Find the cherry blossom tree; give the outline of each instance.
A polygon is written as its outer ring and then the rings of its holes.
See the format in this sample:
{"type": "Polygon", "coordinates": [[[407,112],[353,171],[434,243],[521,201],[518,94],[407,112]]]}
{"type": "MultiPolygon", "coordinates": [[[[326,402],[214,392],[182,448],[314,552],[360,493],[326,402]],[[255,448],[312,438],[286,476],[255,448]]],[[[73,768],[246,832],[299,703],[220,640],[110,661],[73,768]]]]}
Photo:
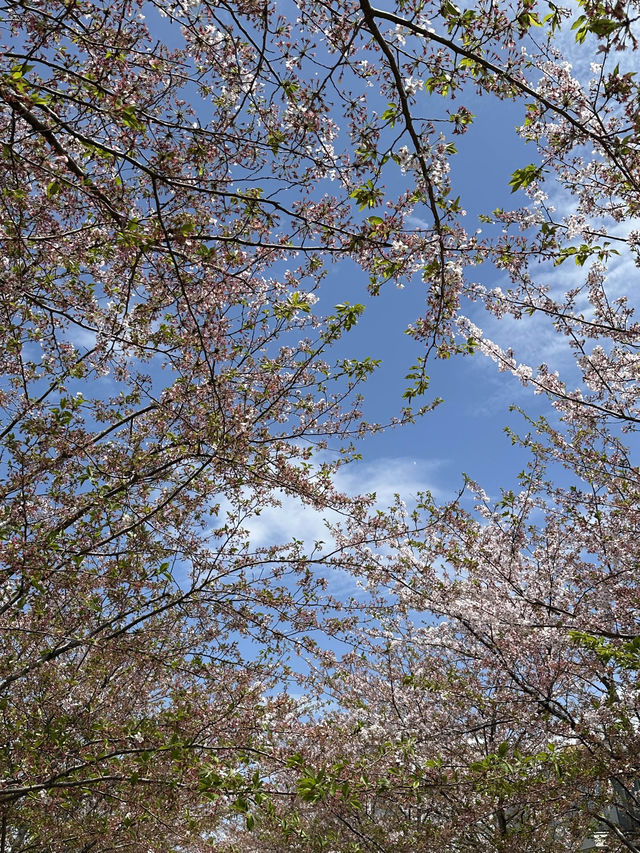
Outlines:
{"type": "Polygon", "coordinates": [[[521,478],[520,492],[507,492],[494,504],[473,484],[467,485],[477,504],[467,511],[457,502],[437,507],[427,494],[409,514],[401,503],[364,540],[361,528],[352,528],[353,571],[368,578],[373,597],[367,631],[350,637],[355,651],[326,665],[321,690],[334,698],[320,722],[310,722],[279,771],[283,791],[275,837],[269,815],[264,834],[249,849],[265,849],[287,826],[289,849],[410,850],[578,850],[583,843],[611,851],[638,850],[639,642],[637,628],[637,479],[620,444],[609,437],[603,450],[603,423],[592,430],[573,426],[573,442],[542,420],[526,440],[534,461],[521,478]],[[553,461],[567,468],[575,482],[559,488],[544,475],[553,461]]]}
{"type": "MultiPolygon", "coordinates": [[[[585,843],[612,850],[639,850],[638,741],[637,497],[639,472],[632,458],[638,416],[637,339],[633,293],[616,272],[606,277],[611,260],[637,266],[637,232],[627,230],[637,211],[637,87],[630,72],[621,69],[626,51],[635,48],[633,7],[586,6],[569,23],[578,45],[590,39],[596,60],[587,79],[576,77],[552,42],[522,44],[533,26],[561,31],[565,12],[550,6],[546,19],[531,5],[503,24],[504,43],[492,32],[490,58],[462,29],[463,12],[450,9],[446,36],[415,13],[378,11],[362,4],[368,32],[384,58],[390,98],[394,90],[404,133],[411,137],[417,80],[432,90],[464,89],[465,67],[480,87],[528,100],[521,134],[538,145],[540,160],[513,173],[511,186],[530,195],[528,207],[484,216],[500,232],[482,238],[438,228],[437,211],[431,211],[442,259],[423,264],[429,309],[411,330],[439,355],[479,350],[552,403],[547,417],[529,421],[530,435],[512,437],[532,458],[518,485],[493,502],[472,482],[465,492],[476,500],[472,511],[460,499],[443,508],[424,496],[414,513],[398,509],[348,528],[340,544],[353,550],[352,570],[374,596],[369,612],[381,626],[347,636],[359,651],[325,667],[320,686],[333,702],[320,723],[310,723],[275,766],[281,798],[275,824],[242,839],[243,849],[456,850],[573,850],[585,843]],[[575,357],[570,368],[517,364],[515,348],[490,341],[459,309],[466,298],[481,301],[497,318],[547,316],[575,357]],[[463,267],[490,260],[511,279],[508,290],[470,283],[463,267]],[[543,189],[552,174],[570,212],[557,217],[543,189]],[[575,265],[570,290],[553,288],[554,269],[575,265]],[[435,74],[425,42],[438,45],[439,77],[435,74]]],[[[428,198],[431,165],[417,136],[412,149],[395,149],[401,166],[415,175],[428,198]]],[[[465,21],[477,31],[487,23],[473,8],[465,21]]]]}
{"type": "Polygon", "coordinates": [[[626,250],[635,259],[640,240],[617,226],[637,214],[638,84],[614,57],[635,48],[635,4],[583,3],[578,14],[550,4],[399,4],[394,11],[361,3],[109,3],[12,0],[1,5],[3,56],[0,74],[3,376],[0,384],[3,575],[0,683],[3,730],[0,851],[222,849],[424,849],[572,849],[596,821],[610,843],[636,851],[637,710],[636,468],[620,433],[637,425],[637,328],[627,294],[611,294],[605,266],[626,250]],[[342,259],[360,265],[374,295],[389,282],[422,281],[426,310],[408,330],[423,347],[404,395],[410,403],[428,389],[427,358],[481,350],[555,406],[522,440],[534,459],[518,494],[506,491],[496,507],[476,487],[477,511],[423,501],[415,513],[367,514],[368,504],[338,493],[331,476],[369,428],[359,412],[358,387],[376,367],[375,358],[348,358],[335,347],[364,309],[346,299],[319,311],[328,264],[342,259]],[[513,173],[512,188],[530,196],[523,208],[486,212],[486,235],[465,229],[463,202],[452,197],[449,175],[457,136],[469,131],[480,96],[523,104],[521,135],[537,144],[537,160],[513,173]],[[518,364],[512,347],[487,340],[474,320],[473,299],[498,317],[546,316],[575,351],[578,377],[518,364]],[[257,548],[248,531],[253,517],[284,494],[347,518],[332,555],[292,542],[257,548]],[[346,636],[358,651],[338,663],[326,649],[309,695],[333,697],[324,710],[301,707],[284,694],[289,653],[312,654],[315,630],[346,636]],[[341,621],[317,566],[349,568],[370,588],[362,622],[341,621]],[[593,45],[598,64],[586,75],[573,75],[556,44],[571,29],[578,42],[593,45]],[[576,263],[575,284],[563,295],[551,288],[552,267],[576,263]],[[550,177],[571,201],[569,214],[556,215],[543,191],[550,177]],[[475,281],[488,267],[511,280],[505,291],[475,281]],[[317,454],[330,445],[339,464],[317,454]],[[626,820],[611,817],[614,797],[626,820]]]}
{"type": "MultiPolygon", "coordinates": [[[[638,744],[637,496],[638,470],[633,454],[638,413],[637,334],[634,294],[615,269],[607,276],[612,256],[621,255],[627,276],[637,261],[635,230],[625,234],[637,210],[637,91],[632,74],[620,70],[626,49],[635,48],[633,8],[586,7],[571,25],[579,45],[591,37],[598,62],[590,66],[591,79],[581,80],[550,44],[531,57],[537,85],[518,80],[515,87],[531,96],[521,134],[538,144],[541,161],[518,170],[512,177],[513,190],[526,189],[533,203],[526,209],[495,212],[485,220],[502,225],[503,234],[485,239],[480,257],[490,257],[512,280],[508,289],[461,286],[460,292],[481,300],[497,318],[547,315],[574,355],[573,368],[518,365],[515,351],[485,338],[476,324],[458,314],[454,320],[471,344],[552,403],[548,416],[530,421],[530,434],[512,438],[530,452],[531,462],[516,490],[505,490],[498,501],[491,501],[477,485],[468,485],[477,505],[471,513],[458,502],[439,508],[427,497],[412,515],[399,510],[388,519],[394,542],[391,555],[372,550],[368,571],[375,587],[393,591],[394,605],[379,631],[377,661],[368,672],[365,663],[352,661],[352,716],[374,728],[387,721],[376,735],[377,746],[398,742],[392,762],[410,768],[409,779],[391,763],[385,783],[406,809],[405,791],[420,791],[404,824],[393,807],[382,840],[379,833],[388,806],[369,805],[371,844],[429,850],[444,842],[453,849],[577,849],[588,836],[605,850],[637,850],[640,836],[638,744]],[[543,178],[553,172],[570,212],[557,219],[544,191],[543,178]],[[557,267],[569,261],[577,265],[569,291],[554,289],[550,261],[557,267]],[[578,235],[580,246],[565,243],[578,235]]],[[[361,549],[354,563],[360,576],[364,566],[361,549]]],[[[382,536],[369,534],[369,541],[390,544],[382,536]]],[[[556,26],[552,9],[546,25],[556,26]]]]}
{"type": "Polygon", "coordinates": [[[186,843],[202,846],[226,813],[243,814],[258,784],[247,770],[275,685],[282,685],[284,650],[315,623],[321,581],[310,573],[300,543],[256,549],[246,530],[251,518],[284,492],[316,507],[346,511],[349,502],[331,486],[332,465],[313,458],[329,439],[337,451],[364,429],[353,390],[376,365],[370,360],[324,358],[334,344],[357,320],[362,307],[344,302],[318,316],[313,307],[327,256],[346,254],[364,230],[347,205],[314,196],[319,159],[335,132],[325,106],[286,75],[286,24],[259,4],[238,10],[229,33],[226,10],[206,9],[206,20],[192,20],[190,9],[148,9],[170,15],[162,38],[183,40],[180,48],[161,45],[136,4],[53,3],[4,5],[5,45],[1,86],[3,242],[2,329],[2,449],[3,615],[1,680],[3,727],[1,851],[151,849],[186,843]],[[259,47],[266,36],[279,49],[279,59],[259,47]]]}

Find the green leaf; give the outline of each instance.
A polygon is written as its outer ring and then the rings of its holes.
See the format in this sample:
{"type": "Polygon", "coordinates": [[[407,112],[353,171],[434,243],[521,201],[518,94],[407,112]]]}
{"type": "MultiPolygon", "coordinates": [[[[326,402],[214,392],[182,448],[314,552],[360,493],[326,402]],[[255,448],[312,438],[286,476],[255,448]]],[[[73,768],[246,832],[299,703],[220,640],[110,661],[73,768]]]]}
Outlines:
{"type": "Polygon", "coordinates": [[[356,200],[359,205],[359,209],[363,210],[368,207],[369,208],[375,207],[383,196],[382,190],[376,189],[370,179],[365,184],[357,188],[350,193],[350,197],[356,200]]]}
{"type": "Polygon", "coordinates": [[[135,106],[131,105],[128,105],[121,107],[120,112],[122,123],[126,126],[134,130],[140,131],[144,131],[146,127],[145,123],[139,118],[135,106]]]}
{"type": "Polygon", "coordinates": [[[287,98],[293,101],[297,99],[295,94],[299,91],[300,87],[295,81],[288,79],[284,79],[281,84],[283,90],[287,98]]]}
{"type": "Polygon", "coordinates": [[[449,0],[444,0],[440,8],[440,12],[443,17],[452,18],[457,18],[461,15],[461,10],[449,0]]]}
{"type": "Polygon", "coordinates": [[[295,291],[287,297],[286,302],[273,305],[273,315],[280,319],[292,319],[297,310],[305,313],[310,313],[310,303],[305,299],[305,294],[295,291]]]}
{"type": "Polygon", "coordinates": [[[276,155],[278,154],[281,144],[285,141],[286,135],[280,130],[275,129],[269,131],[267,138],[267,143],[270,147],[273,153],[276,155]]]}
{"type": "Polygon", "coordinates": [[[34,65],[23,63],[15,63],[11,68],[10,73],[12,80],[19,80],[26,74],[34,68],[34,65]]]}
{"type": "Polygon", "coordinates": [[[381,114],[381,119],[385,121],[389,121],[391,127],[393,128],[397,117],[399,112],[399,109],[397,105],[393,103],[388,103],[387,109],[381,114]]]}
{"type": "Polygon", "coordinates": [[[233,806],[235,810],[241,813],[248,814],[249,804],[246,798],[242,797],[238,797],[234,803],[233,806]]]}
{"type": "Polygon", "coordinates": [[[621,23],[604,17],[600,17],[589,22],[588,26],[588,30],[599,36],[608,36],[621,26],[621,23]]]}
{"type": "Polygon", "coordinates": [[[512,193],[519,189],[523,189],[527,187],[542,176],[544,170],[542,166],[530,164],[520,169],[517,169],[512,175],[508,185],[512,187],[512,193]]]}
{"type": "Polygon", "coordinates": [[[341,321],[341,326],[347,331],[357,324],[359,316],[364,312],[364,305],[360,304],[340,303],[334,307],[337,314],[341,321]]]}

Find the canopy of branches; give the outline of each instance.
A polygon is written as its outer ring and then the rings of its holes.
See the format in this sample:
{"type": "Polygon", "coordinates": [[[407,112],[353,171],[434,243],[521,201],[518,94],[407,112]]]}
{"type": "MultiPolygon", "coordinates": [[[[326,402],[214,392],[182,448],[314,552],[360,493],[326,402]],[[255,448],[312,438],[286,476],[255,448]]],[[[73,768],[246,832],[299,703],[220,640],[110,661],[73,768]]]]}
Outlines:
{"type": "Polygon", "coordinates": [[[401,0],[375,8],[369,0],[218,0],[6,0],[0,3],[0,239],[0,461],[2,590],[0,600],[0,853],[263,851],[567,853],[589,843],[608,851],[640,851],[639,610],[640,474],[632,452],[640,413],[640,328],[634,315],[640,232],[640,95],[634,71],[639,2],[494,0],[459,7],[450,1],[401,0]],[[513,438],[530,460],[516,487],[492,499],[470,480],[456,500],[437,502],[429,493],[388,508],[339,490],[335,476],[370,432],[427,417],[430,362],[478,353],[546,400],[546,412],[513,438]],[[352,358],[348,336],[365,309],[346,288],[339,305],[328,299],[325,278],[336,262],[362,271],[372,301],[388,284],[419,284],[425,304],[409,328],[420,355],[408,370],[405,407],[369,424],[361,400],[380,353],[352,358]],[[531,158],[511,175],[514,207],[483,212],[481,233],[451,191],[457,139],[473,131],[474,111],[516,109],[531,158]],[[290,497],[334,520],[325,546],[300,541],[256,543],[249,532],[256,515],[290,497]],[[546,318],[572,364],[518,364],[514,352],[536,318],[546,318]],[[480,308],[511,330],[511,346],[491,342],[475,323],[480,308]],[[350,600],[332,594],[331,579],[341,576],[360,589],[350,600]],[[558,287],[555,267],[571,271],[558,287]],[[566,55],[585,55],[573,71],[566,55]]]}

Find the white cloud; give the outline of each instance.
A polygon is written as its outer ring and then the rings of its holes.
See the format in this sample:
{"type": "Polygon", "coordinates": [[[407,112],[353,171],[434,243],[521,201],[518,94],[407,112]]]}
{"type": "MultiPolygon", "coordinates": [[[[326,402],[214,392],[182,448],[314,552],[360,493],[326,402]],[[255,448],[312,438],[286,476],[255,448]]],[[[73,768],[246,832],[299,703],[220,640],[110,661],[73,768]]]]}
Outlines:
{"type": "MultiPolygon", "coordinates": [[[[375,493],[377,507],[384,509],[393,504],[395,494],[401,494],[404,500],[409,502],[421,491],[429,490],[435,497],[442,496],[442,492],[433,481],[436,469],[440,466],[440,462],[408,457],[388,457],[366,462],[355,462],[338,471],[334,481],[337,489],[353,496],[375,493]]],[[[259,516],[252,517],[245,525],[249,532],[252,544],[256,547],[289,542],[294,538],[301,540],[307,549],[311,549],[316,541],[322,541],[330,548],[332,539],[325,522],[336,523],[341,517],[334,511],[322,512],[302,503],[298,498],[281,493],[277,496],[281,506],[266,506],[259,516]]]]}

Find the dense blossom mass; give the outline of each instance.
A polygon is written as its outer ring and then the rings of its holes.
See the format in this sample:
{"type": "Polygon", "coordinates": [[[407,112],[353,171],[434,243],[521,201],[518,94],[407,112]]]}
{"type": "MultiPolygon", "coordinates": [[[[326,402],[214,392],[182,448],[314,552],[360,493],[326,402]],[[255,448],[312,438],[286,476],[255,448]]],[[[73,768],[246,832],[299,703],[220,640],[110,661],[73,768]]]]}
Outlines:
{"type": "Polygon", "coordinates": [[[376,9],[370,1],[8,0],[0,3],[0,234],[2,241],[0,304],[0,522],[2,566],[0,653],[0,853],[223,851],[569,853],[589,844],[605,851],[640,851],[639,608],[640,474],[632,453],[640,417],[640,335],[632,282],[640,255],[640,96],[634,70],[639,2],[474,2],[403,0],[376,9]],[[440,503],[427,493],[407,509],[401,498],[387,511],[338,490],[335,476],[370,432],[427,416],[430,361],[473,355],[490,359],[549,403],[513,440],[529,457],[517,487],[492,500],[470,480],[456,500],[440,503]],[[361,393],[379,360],[349,353],[349,334],[365,309],[350,294],[328,309],[326,273],[340,262],[362,271],[372,300],[388,284],[421,286],[425,307],[407,330],[421,350],[408,372],[404,408],[373,424],[364,419],[361,393]],[[511,178],[516,207],[483,212],[481,230],[465,218],[465,201],[451,192],[458,136],[473,134],[474,110],[518,109],[531,158],[511,178]],[[260,511],[292,497],[335,520],[329,547],[294,539],[257,546],[249,531],[260,511]],[[548,322],[572,363],[519,364],[517,345],[535,322],[548,322]],[[350,601],[331,596],[331,573],[350,574],[361,592],[350,601]],[[479,329],[481,311],[510,330],[513,339],[494,343],[479,329]]]}

